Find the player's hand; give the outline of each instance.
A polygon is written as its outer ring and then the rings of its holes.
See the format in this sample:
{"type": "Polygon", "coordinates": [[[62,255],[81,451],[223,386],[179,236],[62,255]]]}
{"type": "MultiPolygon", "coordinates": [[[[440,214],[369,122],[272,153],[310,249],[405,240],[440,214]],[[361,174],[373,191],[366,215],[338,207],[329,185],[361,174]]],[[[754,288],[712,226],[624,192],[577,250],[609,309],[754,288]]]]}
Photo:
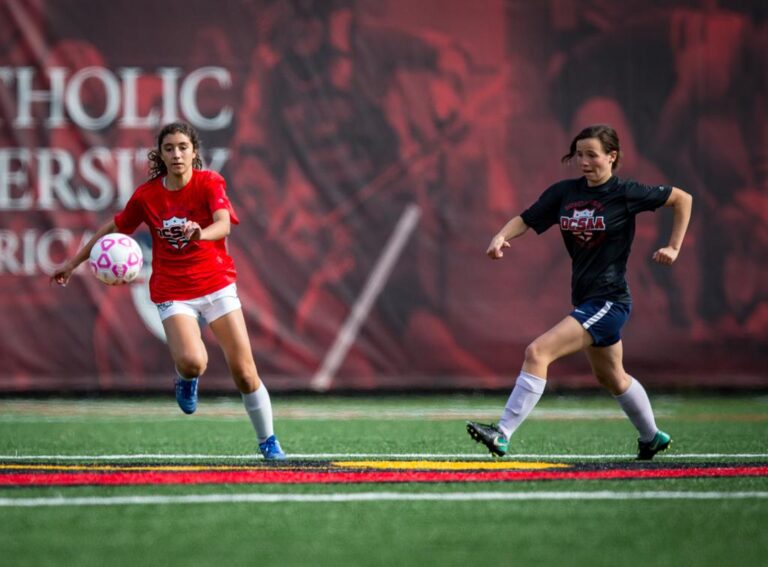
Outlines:
{"type": "Polygon", "coordinates": [[[679,252],[680,251],[668,246],[658,249],[653,255],[652,260],[660,264],[668,266],[673,264],[677,258],[679,252]]]}
{"type": "Polygon", "coordinates": [[[507,248],[511,246],[507,240],[501,235],[496,235],[492,240],[486,252],[487,255],[492,259],[499,259],[503,257],[503,248],[507,248]]]}
{"type": "Polygon", "coordinates": [[[65,265],[58,269],[51,275],[50,282],[55,283],[62,287],[66,286],[70,279],[76,267],[71,264],[71,262],[67,262],[65,265]]]}
{"type": "Polygon", "coordinates": [[[193,221],[187,221],[183,228],[183,235],[188,241],[201,240],[201,232],[202,230],[199,224],[193,221]]]}

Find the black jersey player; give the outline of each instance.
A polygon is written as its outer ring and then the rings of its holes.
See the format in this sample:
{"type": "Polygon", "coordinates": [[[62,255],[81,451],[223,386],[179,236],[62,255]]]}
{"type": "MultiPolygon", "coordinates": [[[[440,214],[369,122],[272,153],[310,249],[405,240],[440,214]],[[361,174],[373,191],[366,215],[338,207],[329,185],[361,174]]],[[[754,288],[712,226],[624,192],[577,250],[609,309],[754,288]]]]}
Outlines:
{"type": "Polygon", "coordinates": [[[631,311],[631,297],[626,278],[627,263],[635,230],[635,218],[638,213],[664,206],[674,210],[673,226],[668,244],[653,253],[653,260],[663,265],[672,265],[678,256],[691,214],[692,198],[687,192],[672,186],[652,186],[618,178],[614,174],[621,157],[619,139],[614,129],[604,124],[586,127],[575,137],[562,161],[576,160],[583,177],[558,182],[547,189],[532,206],[508,222],[491,240],[486,254],[493,259],[502,258],[510,240],[520,237],[531,228],[539,234],[554,225],[558,225],[572,263],[571,298],[574,307],[570,314],[532,342],[526,349],[522,368],[498,423],[488,425],[468,421],[467,430],[475,440],[486,445],[492,454],[502,456],[507,452],[510,437],[533,409],[544,391],[549,365],[560,358],[584,350],[596,380],[613,395],[638,431],[638,459],[647,460],[670,445],[670,436],[657,428],[649,399],[642,385],[625,371],[623,364],[623,347],[620,332],[631,311]]]}

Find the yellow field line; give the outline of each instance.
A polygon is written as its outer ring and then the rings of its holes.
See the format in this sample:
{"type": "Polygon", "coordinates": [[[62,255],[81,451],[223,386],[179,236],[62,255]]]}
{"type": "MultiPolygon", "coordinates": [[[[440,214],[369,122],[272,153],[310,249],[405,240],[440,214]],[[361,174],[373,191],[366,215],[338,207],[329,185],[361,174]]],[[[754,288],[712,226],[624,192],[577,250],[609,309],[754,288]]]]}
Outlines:
{"type": "Polygon", "coordinates": [[[474,462],[457,462],[419,460],[421,461],[333,461],[333,465],[341,467],[381,469],[389,470],[412,469],[439,470],[528,470],[536,470],[556,468],[568,468],[572,465],[565,464],[538,462],[506,461],[474,462]]]}

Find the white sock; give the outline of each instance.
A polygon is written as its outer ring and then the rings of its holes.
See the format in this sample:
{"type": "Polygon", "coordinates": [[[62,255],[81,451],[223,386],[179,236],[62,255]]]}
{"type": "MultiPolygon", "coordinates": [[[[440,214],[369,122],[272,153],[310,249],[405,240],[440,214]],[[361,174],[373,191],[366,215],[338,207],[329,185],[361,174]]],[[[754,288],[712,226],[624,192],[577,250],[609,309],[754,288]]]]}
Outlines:
{"type": "Polygon", "coordinates": [[[546,385],[546,380],[537,377],[522,370],[517,378],[515,386],[509,397],[498,425],[508,439],[512,434],[527,417],[542,396],[546,385]]]}
{"type": "Polygon", "coordinates": [[[623,393],[614,397],[618,402],[624,412],[638,431],[640,436],[640,440],[644,442],[651,441],[658,430],[650,402],[646,392],[642,385],[631,376],[631,383],[628,389],[623,393]]]}
{"type": "Polygon", "coordinates": [[[266,386],[262,383],[258,389],[249,394],[241,394],[246,411],[251,421],[260,443],[262,443],[274,433],[271,401],[266,386]]]}

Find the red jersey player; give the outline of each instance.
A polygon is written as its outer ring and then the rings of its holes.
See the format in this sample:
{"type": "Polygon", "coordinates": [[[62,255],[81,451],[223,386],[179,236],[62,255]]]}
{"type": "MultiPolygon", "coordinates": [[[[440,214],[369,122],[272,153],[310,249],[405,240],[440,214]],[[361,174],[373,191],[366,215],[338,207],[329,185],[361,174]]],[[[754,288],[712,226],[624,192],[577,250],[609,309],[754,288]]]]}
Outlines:
{"type": "Polygon", "coordinates": [[[200,144],[197,132],[189,124],[176,122],[165,126],[158,135],[156,148],[149,153],[150,180],[138,187],[122,211],[101,227],[80,251],[51,277],[59,285],[66,285],[75,269],[88,258],[92,247],[101,236],[113,232],[131,233],[143,222],[151,232],[153,245],[150,296],[158,308],[176,371],[176,398],[182,410],[189,415],[196,410],[198,379],[206,369],[208,357],[198,323],[200,317],[207,322],[221,346],[234,381],[241,394],[247,412],[259,439],[259,449],[266,459],[282,459],[286,457],[274,433],[270,396],[257,371],[235,282],[236,274],[234,262],[227,252],[225,240],[232,225],[239,222],[226,194],[224,179],[216,172],[203,170],[199,152],[200,144]]]}

